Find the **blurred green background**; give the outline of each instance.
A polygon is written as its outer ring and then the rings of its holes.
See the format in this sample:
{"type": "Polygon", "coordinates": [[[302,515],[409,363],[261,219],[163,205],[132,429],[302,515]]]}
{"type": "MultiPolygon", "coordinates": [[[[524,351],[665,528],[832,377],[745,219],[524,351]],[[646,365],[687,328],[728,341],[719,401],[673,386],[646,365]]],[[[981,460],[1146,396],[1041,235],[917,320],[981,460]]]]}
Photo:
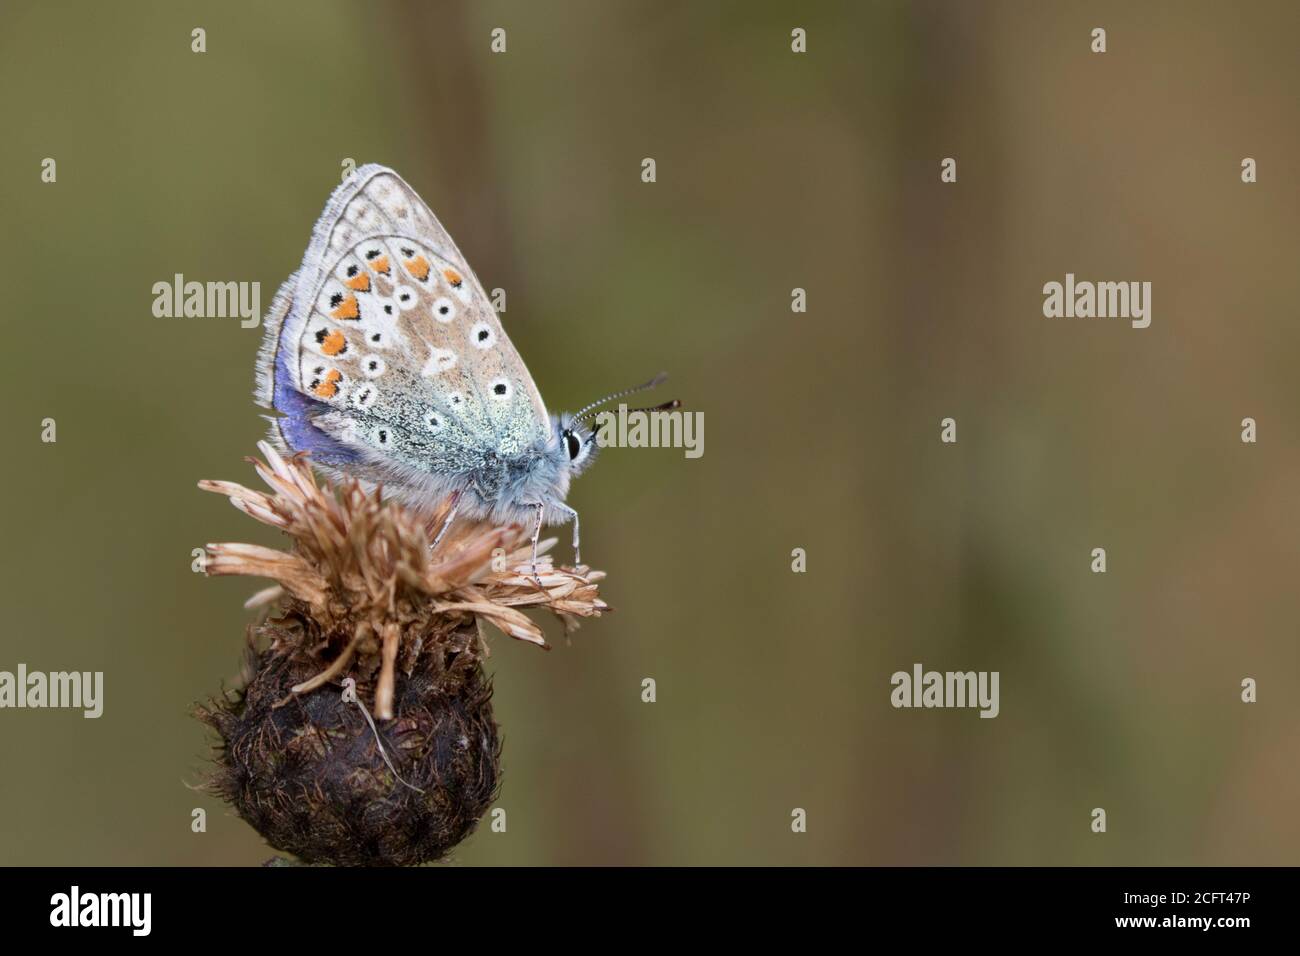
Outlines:
{"type": "Polygon", "coordinates": [[[460,864],[1295,864],[1300,846],[1300,652],[1300,449],[1296,112],[1296,3],[601,3],[48,3],[6,0],[0,6],[0,269],[7,297],[0,668],[104,670],[106,712],[0,711],[0,862],[33,864],[258,864],[270,851],[218,801],[187,788],[203,768],[209,738],[187,710],[236,675],[254,582],[192,574],[191,549],[210,541],[279,540],[194,484],[201,477],[257,483],[243,459],[264,431],[250,394],[259,332],[230,319],[155,319],[151,285],[172,279],[260,281],[263,306],[295,267],[345,158],[393,165],[432,205],[487,287],[508,290],[505,325],[554,410],[670,369],[669,395],[706,414],[705,456],[688,462],[678,450],[609,451],[574,487],[586,558],[609,573],[605,595],[619,610],[545,652],[496,636],[491,662],[504,737],[506,834],[480,829],[455,855],[460,864]],[[1002,715],[891,709],[889,675],[917,661],[937,670],[999,670],[1002,715]],[[1152,281],[1153,323],[1043,319],[1041,286],[1069,272],[1083,279],[1152,281]],[[1108,549],[1108,574],[1089,573],[1091,548],[1108,549]],[[957,419],[959,443],[940,444],[939,420],[957,419]],[[1259,421],[1259,444],[1240,443],[1242,417],[1259,421]],[[1089,52],[1092,27],[1107,28],[1109,53],[1089,52]],[[939,161],[958,159],[958,183],[940,184],[939,161]],[[1259,183],[1240,183],[1244,156],[1259,160],[1259,183]],[[1239,702],[1245,676],[1259,680],[1259,703],[1239,702]],[[1089,812],[1105,807],[1110,832],[1091,834],[1089,812]],[[807,29],[809,53],[790,52],[791,28],[807,29]],[[808,290],[808,313],[791,314],[792,288],[808,290]],[[488,51],[492,28],[507,29],[507,53],[488,51]],[[791,573],[793,547],[808,549],[808,573],[791,573]],[[642,678],[658,681],[658,703],[640,702],[642,678]],[[57,444],[39,441],[43,418],[57,419],[57,444]],[[208,810],[207,833],[190,832],[193,807],[208,810]],[[658,182],[640,182],[642,158],[656,158],[658,182]],[[43,158],[57,159],[57,183],[40,182],[43,158]],[[794,807],[808,811],[807,833],[790,831],[794,807]],[[193,28],[206,29],[207,53],[190,52],[193,28]]]}

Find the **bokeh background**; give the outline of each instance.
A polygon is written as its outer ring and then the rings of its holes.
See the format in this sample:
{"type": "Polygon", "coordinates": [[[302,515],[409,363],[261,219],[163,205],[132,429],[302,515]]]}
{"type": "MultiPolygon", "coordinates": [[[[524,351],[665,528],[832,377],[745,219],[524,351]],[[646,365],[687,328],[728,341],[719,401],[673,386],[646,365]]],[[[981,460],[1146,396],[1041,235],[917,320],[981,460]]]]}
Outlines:
{"type": "Polygon", "coordinates": [[[34,864],[258,864],[270,854],[253,831],[193,784],[210,742],[188,709],[236,676],[254,582],[192,574],[191,549],[210,541],[278,539],[195,485],[200,477],[256,482],[244,460],[264,430],[250,395],[259,332],[230,319],[155,319],[151,285],[172,278],[261,282],[263,306],[297,263],[346,158],[393,165],[426,197],[487,286],[509,291],[505,324],[552,408],[571,407],[668,368],[671,394],[705,413],[705,456],[690,462],[677,450],[610,451],[575,487],[587,558],[610,573],[605,594],[618,610],[546,652],[496,636],[491,663],[504,735],[506,834],[479,829],[454,858],[457,864],[1286,864],[1299,852],[1300,443],[1296,103],[1300,7],[1290,1],[1241,3],[303,2],[4,3],[0,7],[0,270],[6,290],[0,668],[104,670],[105,715],[95,722],[73,711],[0,711],[0,862],[34,864]],[[918,661],[935,670],[999,670],[1002,715],[891,709],[889,675],[918,661]],[[1153,325],[1043,319],[1041,287],[1069,271],[1083,279],[1152,281],[1153,325]],[[1109,573],[1089,573],[1091,548],[1107,548],[1109,573]],[[958,159],[958,183],[940,184],[939,161],[958,159]],[[958,444],[940,444],[939,421],[957,419],[958,444]],[[507,54],[488,51],[492,27],[507,29],[507,54]],[[1258,159],[1259,183],[1239,181],[1244,156],[1258,159]],[[1258,444],[1239,441],[1244,416],[1259,421],[1258,444]],[[1107,809],[1109,833],[1090,832],[1091,808],[1107,809]],[[1094,26],[1108,29],[1108,53],[1089,52],[1094,26]],[[1259,703],[1238,700],[1246,676],[1259,680],[1259,703]],[[792,28],[807,29],[809,53],[790,52],[792,28]],[[791,313],[792,288],[808,290],[808,313],[791,313]],[[40,182],[42,158],[57,159],[57,184],[40,182]],[[791,573],[792,548],[808,549],[807,573],[791,573]],[[207,808],[208,832],[191,833],[192,808],[207,808]],[[57,444],[39,441],[43,418],[57,419],[57,444]],[[657,679],[658,702],[640,702],[642,678],[657,679]],[[658,182],[640,182],[642,158],[656,158],[658,182]],[[192,28],[207,30],[207,53],[190,52],[192,28]],[[808,811],[807,833],[791,832],[792,809],[808,811]]]}

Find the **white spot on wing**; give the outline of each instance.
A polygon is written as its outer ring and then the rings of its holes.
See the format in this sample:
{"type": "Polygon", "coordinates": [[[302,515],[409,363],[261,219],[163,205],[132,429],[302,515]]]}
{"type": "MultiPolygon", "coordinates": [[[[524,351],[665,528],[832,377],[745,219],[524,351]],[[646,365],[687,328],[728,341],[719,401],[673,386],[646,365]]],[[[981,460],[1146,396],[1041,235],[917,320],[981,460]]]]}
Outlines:
{"type": "Polygon", "coordinates": [[[360,229],[369,229],[377,220],[377,211],[374,206],[362,199],[357,199],[351,205],[348,218],[360,229]]]}
{"type": "Polygon", "coordinates": [[[416,307],[419,301],[419,296],[415,289],[404,285],[400,285],[393,291],[393,297],[396,301],[399,309],[402,311],[408,311],[416,307]]]}
{"type": "Polygon", "coordinates": [[[365,409],[370,407],[376,399],[378,394],[378,390],[376,386],[368,383],[364,383],[357,387],[353,392],[351,399],[351,404],[360,409],[365,409]]]}
{"type": "Polygon", "coordinates": [[[457,312],[457,308],[454,302],[448,298],[444,297],[440,297],[433,302],[432,307],[432,311],[435,319],[440,322],[445,323],[451,322],[456,316],[457,312]]]}
{"type": "Polygon", "coordinates": [[[457,359],[456,353],[451,350],[430,346],[430,356],[421,371],[422,376],[433,376],[450,369],[456,365],[457,359]]]}
{"type": "Polygon", "coordinates": [[[386,323],[394,320],[399,310],[396,300],[386,297],[376,297],[365,302],[363,309],[363,315],[367,320],[372,320],[376,323],[386,323]]]}
{"type": "Polygon", "coordinates": [[[469,332],[470,343],[477,349],[484,350],[491,348],[495,344],[496,338],[495,333],[490,324],[484,321],[474,323],[469,332]]]}

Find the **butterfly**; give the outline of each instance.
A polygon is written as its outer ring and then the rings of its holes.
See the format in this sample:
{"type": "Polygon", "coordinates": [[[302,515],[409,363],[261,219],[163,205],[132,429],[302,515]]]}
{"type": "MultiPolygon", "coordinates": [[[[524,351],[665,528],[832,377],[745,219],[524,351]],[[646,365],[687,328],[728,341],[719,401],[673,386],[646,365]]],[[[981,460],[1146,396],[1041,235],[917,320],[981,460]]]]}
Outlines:
{"type": "Polygon", "coordinates": [[[572,522],[575,559],[580,564],[579,514],[565,502],[571,480],[592,463],[599,445],[588,418],[606,402],[658,385],[664,376],[593,403],[573,414],[549,415],[539,391],[473,271],[428,206],[396,172],[371,163],[357,169],[333,193],[315,227],[301,266],[279,289],[265,319],[265,337],[257,359],[255,398],[279,416],[269,416],[272,443],[291,453],[307,452],[318,469],[334,479],[350,477],[384,488],[406,502],[423,507],[450,499],[452,504],[432,544],[435,548],[457,515],[500,525],[532,523],[534,575],[542,523],[572,522]]]}

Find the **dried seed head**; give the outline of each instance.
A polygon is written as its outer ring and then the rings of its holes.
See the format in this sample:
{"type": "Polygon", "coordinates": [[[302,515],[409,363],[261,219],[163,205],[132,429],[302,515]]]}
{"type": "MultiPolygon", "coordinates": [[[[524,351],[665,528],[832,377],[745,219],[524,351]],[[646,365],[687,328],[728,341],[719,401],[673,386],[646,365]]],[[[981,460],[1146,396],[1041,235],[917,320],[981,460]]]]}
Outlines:
{"type": "Polygon", "coordinates": [[[239,510],[292,536],[292,552],[244,544],[208,544],[207,573],[264,576],[279,583],[255,596],[249,604],[279,604],[279,611],[251,632],[243,688],[196,711],[221,737],[210,785],[275,847],[309,861],[349,865],[421,863],[439,858],[471,831],[494,797],[499,779],[499,739],[481,660],[488,654],[480,623],[488,621],[513,637],[546,647],[541,630],[521,609],[545,606],[573,630],[581,617],[598,616],[608,608],[596,593],[603,574],[585,567],[554,568],[548,557],[531,566],[531,539],[523,529],[453,526],[432,555],[428,543],[450,507],[445,503],[422,517],[350,481],[336,490],[318,485],[304,456],[284,459],[263,442],[264,462],[252,462],[273,491],[265,494],[226,482],[201,482],[199,487],[227,495],[239,510]],[[349,677],[356,696],[346,701],[342,690],[349,677]]]}
{"type": "MultiPolygon", "coordinates": [[[[479,638],[471,626],[433,652],[441,662],[421,661],[410,675],[399,674],[393,690],[393,719],[372,724],[363,709],[329,685],[296,695],[291,689],[310,675],[315,665],[308,659],[250,647],[251,678],[242,690],[197,711],[200,718],[219,733],[221,743],[208,787],[225,799],[270,845],[310,863],[341,865],[413,865],[440,859],[471,832],[496,796],[500,775],[500,739],[490,703],[491,689],[471,648],[479,638]]],[[[260,636],[275,646],[290,643],[307,624],[292,614],[262,626],[260,636]]]]}

